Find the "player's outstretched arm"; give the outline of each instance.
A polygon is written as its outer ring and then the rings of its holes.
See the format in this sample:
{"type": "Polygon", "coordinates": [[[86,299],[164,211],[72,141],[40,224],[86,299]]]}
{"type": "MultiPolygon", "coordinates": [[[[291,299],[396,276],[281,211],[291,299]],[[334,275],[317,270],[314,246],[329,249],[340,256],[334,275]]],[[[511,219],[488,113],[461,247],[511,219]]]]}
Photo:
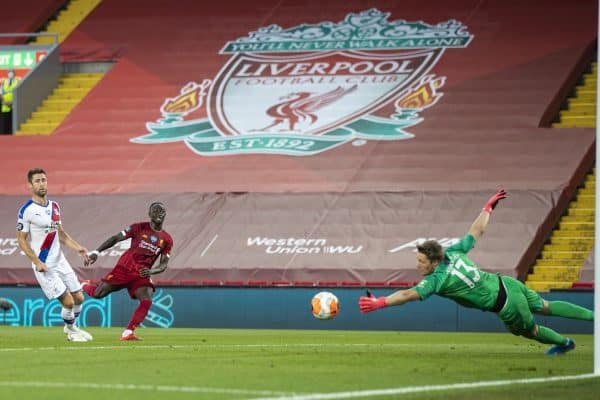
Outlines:
{"type": "Polygon", "coordinates": [[[74,250],[78,252],[83,259],[86,266],[90,263],[88,252],[88,250],[72,238],[67,231],[63,228],[62,224],[58,224],[58,230],[59,238],[60,242],[64,244],[74,250]]]}
{"type": "Polygon", "coordinates": [[[89,258],[89,264],[93,264],[98,260],[99,253],[112,247],[117,243],[125,239],[125,235],[121,232],[113,235],[103,242],[97,249],[93,251],[88,254],[89,258]]]}
{"type": "Polygon", "coordinates": [[[487,201],[478,217],[477,217],[471,226],[469,233],[477,240],[482,236],[486,229],[489,222],[490,215],[500,201],[508,197],[507,193],[503,189],[499,190],[487,201]]]}
{"type": "Polygon", "coordinates": [[[385,307],[401,305],[411,301],[421,300],[419,295],[414,289],[398,290],[387,297],[386,296],[376,297],[367,290],[367,296],[361,296],[359,299],[359,308],[362,313],[368,313],[385,307]]]}

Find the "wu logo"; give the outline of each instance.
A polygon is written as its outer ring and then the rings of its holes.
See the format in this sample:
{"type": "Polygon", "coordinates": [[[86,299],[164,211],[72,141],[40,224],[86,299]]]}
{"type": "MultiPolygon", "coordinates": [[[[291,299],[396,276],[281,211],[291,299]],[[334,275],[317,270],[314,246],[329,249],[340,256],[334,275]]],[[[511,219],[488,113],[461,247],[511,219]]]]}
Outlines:
{"type": "Polygon", "coordinates": [[[136,143],[161,143],[182,141],[195,153],[205,156],[258,153],[299,155],[313,155],[350,142],[359,145],[369,140],[400,140],[415,137],[407,129],[423,121],[422,112],[439,101],[446,78],[431,72],[447,48],[466,48],[473,37],[460,22],[453,20],[433,25],[422,22],[388,21],[389,13],[371,9],[356,14],[351,13],[338,23],[303,24],[286,29],[276,25],[261,28],[245,37],[226,43],[220,53],[231,56],[214,78],[186,84],[176,97],[166,99],[161,108],[162,119],[147,123],[148,134],[130,139],[136,143]],[[197,113],[202,118],[190,118],[191,113],[197,113]]]}

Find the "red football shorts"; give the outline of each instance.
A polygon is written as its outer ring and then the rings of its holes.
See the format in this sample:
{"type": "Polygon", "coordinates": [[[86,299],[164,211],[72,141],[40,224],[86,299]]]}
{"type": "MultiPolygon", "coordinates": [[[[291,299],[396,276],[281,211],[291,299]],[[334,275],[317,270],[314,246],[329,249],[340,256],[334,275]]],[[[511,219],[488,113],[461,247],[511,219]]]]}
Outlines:
{"type": "Polygon", "coordinates": [[[135,291],[140,287],[150,287],[154,290],[156,288],[149,277],[141,277],[138,270],[132,270],[121,265],[117,264],[112,271],[105,275],[101,280],[106,283],[115,286],[126,287],[131,298],[135,298],[135,291]]]}

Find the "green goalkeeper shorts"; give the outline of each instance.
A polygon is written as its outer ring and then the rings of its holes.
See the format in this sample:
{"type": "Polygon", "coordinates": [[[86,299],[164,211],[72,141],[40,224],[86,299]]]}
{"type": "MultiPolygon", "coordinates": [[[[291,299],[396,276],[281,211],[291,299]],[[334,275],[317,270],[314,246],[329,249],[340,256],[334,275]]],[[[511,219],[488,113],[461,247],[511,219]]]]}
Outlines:
{"type": "Polygon", "coordinates": [[[501,278],[507,293],[507,299],[505,305],[498,314],[508,330],[515,335],[526,335],[532,332],[535,324],[533,313],[538,312],[543,309],[543,300],[537,292],[528,288],[521,282],[511,277],[503,276],[501,278]]]}

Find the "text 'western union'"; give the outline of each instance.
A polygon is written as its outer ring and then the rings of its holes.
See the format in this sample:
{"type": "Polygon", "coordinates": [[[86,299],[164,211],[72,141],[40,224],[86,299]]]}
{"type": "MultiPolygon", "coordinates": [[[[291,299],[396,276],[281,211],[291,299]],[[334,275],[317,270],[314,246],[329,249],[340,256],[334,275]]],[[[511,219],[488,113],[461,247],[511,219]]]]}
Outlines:
{"type": "Polygon", "coordinates": [[[294,238],[276,238],[255,237],[247,239],[247,247],[255,246],[259,247],[261,246],[265,247],[265,253],[270,254],[355,254],[361,252],[363,248],[362,244],[358,246],[340,245],[327,245],[327,240],[322,238],[316,239],[294,238]]]}

